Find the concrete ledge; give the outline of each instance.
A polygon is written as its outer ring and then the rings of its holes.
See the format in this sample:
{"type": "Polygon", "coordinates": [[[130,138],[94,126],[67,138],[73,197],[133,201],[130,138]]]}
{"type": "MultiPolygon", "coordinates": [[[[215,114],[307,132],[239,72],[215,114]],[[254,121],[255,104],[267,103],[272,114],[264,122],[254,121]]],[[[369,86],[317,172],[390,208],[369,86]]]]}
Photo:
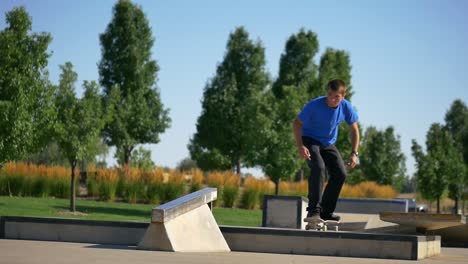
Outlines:
{"type": "Polygon", "coordinates": [[[71,219],[59,218],[23,217],[5,216],[0,218],[0,238],[13,239],[19,239],[68,242],[120,245],[128,245],[135,244],[140,241],[150,223],[136,222],[100,221],[92,220],[71,219]]]}
{"type": "MultiPolygon", "coordinates": [[[[418,259],[440,254],[440,236],[403,235],[387,234],[377,234],[350,232],[325,232],[275,228],[258,228],[219,226],[222,233],[232,251],[246,251],[255,252],[318,255],[379,258],[418,259]]],[[[142,222],[123,222],[101,221],[53,218],[19,217],[6,216],[0,218],[0,236],[3,232],[5,239],[19,239],[108,244],[129,245],[134,246],[138,244],[151,224],[142,222]]]]}
{"type": "Polygon", "coordinates": [[[217,199],[217,188],[204,188],[204,189],[191,193],[157,207],[152,210],[152,222],[163,223],[192,210],[201,206],[212,202],[217,199]]]}
{"type": "Polygon", "coordinates": [[[379,234],[344,232],[327,232],[272,228],[224,227],[220,228],[232,251],[240,251],[274,253],[295,254],[318,255],[350,257],[383,258],[413,260],[417,260],[440,254],[440,236],[426,236],[379,234]]]}
{"type": "Polygon", "coordinates": [[[457,226],[461,226],[466,224],[466,220],[465,216],[460,215],[446,214],[437,214],[415,213],[404,213],[384,212],[380,212],[380,219],[384,221],[400,224],[401,225],[412,226],[422,230],[434,230],[457,226]]]}

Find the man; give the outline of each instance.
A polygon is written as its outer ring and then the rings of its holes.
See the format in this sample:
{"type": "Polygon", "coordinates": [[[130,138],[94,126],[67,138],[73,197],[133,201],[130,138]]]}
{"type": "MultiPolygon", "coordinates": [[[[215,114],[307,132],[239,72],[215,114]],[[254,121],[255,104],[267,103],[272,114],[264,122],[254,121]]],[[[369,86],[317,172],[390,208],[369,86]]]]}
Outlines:
{"type": "Polygon", "coordinates": [[[308,213],[306,217],[327,220],[331,220],[340,221],[340,216],[333,214],[339,194],[347,176],[343,159],[334,144],[337,138],[339,125],[342,121],[346,121],[350,128],[352,148],[347,165],[352,169],[357,165],[358,161],[359,131],[357,122],[359,117],[348,100],[344,99],[346,92],[346,85],[344,81],[336,79],[330,81],[327,85],[327,96],[319,97],[310,101],[305,106],[293,122],[293,129],[299,154],[302,158],[306,159],[308,165],[311,170],[311,174],[308,179],[308,193],[309,203],[307,209],[308,213]],[[325,174],[327,170],[329,177],[328,183],[322,195],[322,179],[325,174]]]}

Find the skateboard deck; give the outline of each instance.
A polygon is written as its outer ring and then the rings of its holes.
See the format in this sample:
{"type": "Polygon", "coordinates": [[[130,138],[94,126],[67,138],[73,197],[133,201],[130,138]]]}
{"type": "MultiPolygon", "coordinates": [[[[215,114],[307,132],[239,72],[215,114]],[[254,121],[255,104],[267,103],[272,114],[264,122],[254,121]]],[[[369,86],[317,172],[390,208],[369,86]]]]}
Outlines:
{"type": "Polygon", "coordinates": [[[307,222],[306,229],[307,230],[312,230],[327,231],[328,229],[328,227],[334,227],[334,230],[337,231],[340,223],[339,221],[331,220],[326,220],[314,218],[304,218],[304,221],[307,222]]]}

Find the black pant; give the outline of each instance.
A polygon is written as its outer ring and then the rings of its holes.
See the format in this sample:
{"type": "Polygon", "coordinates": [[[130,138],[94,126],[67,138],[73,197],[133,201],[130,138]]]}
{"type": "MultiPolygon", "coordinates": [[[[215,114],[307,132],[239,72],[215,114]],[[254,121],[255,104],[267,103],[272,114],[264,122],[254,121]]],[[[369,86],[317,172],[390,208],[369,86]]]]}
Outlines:
{"type": "Polygon", "coordinates": [[[321,212],[325,214],[332,213],[334,212],[339,194],[347,176],[343,160],[338,150],[334,145],[324,146],[318,141],[306,136],[302,136],[303,145],[307,147],[310,153],[311,160],[307,160],[307,164],[311,170],[311,174],[308,178],[308,196],[309,202],[307,210],[310,211],[321,212]],[[328,171],[328,183],[322,195],[322,187],[323,181],[326,171],[328,171]]]}

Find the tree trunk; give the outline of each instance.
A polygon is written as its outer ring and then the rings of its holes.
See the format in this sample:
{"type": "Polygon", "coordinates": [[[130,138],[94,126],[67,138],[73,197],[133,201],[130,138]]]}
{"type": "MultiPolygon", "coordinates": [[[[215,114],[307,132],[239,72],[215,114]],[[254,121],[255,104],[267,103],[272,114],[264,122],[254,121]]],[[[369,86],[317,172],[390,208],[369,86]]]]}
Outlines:
{"type": "Polygon", "coordinates": [[[279,195],[279,187],[281,180],[280,178],[279,178],[275,180],[275,195],[279,195]]]}
{"type": "Polygon", "coordinates": [[[457,215],[458,213],[458,206],[459,208],[458,204],[458,200],[459,200],[457,196],[455,199],[455,203],[454,207],[455,213],[453,213],[457,215]]]}
{"type": "Polygon", "coordinates": [[[129,168],[130,166],[129,161],[130,163],[131,154],[133,150],[134,146],[130,146],[128,147],[123,147],[125,148],[124,153],[124,163],[125,167],[129,168]]]}
{"type": "Polygon", "coordinates": [[[72,168],[71,177],[71,189],[70,206],[70,210],[71,212],[75,212],[76,211],[75,204],[75,200],[76,194],[75,189],[75,180],[76,174],[75,176],[76,161],[72,161],[74,162],[71,162],[71,170],[72,168]]]}
{"type": "Polygon", "coordinates": [[[440,211],[440,197],[437,197],[437,212],[439,215],[440,211]]]}
{"type": "Polygon", "coordinates": [[[240,159],[239,157],[236,161],[236,173],[239,175],[241,175],[241,168],[240,159]]]}
{"type": "Polygon", "coordinates": [[[462,199],[462,215],[465,215],[465,201],[466,200],[462,199]]]}

